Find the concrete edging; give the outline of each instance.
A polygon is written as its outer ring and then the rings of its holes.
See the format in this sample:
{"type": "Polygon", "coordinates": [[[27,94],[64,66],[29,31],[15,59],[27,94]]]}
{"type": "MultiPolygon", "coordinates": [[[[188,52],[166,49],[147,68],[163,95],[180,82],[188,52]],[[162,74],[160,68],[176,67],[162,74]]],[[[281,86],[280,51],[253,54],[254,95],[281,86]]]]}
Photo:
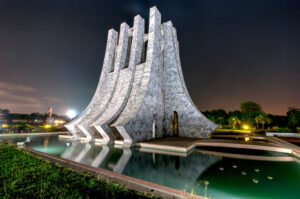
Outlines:
{"type": "Polygon", "coordinates": [[[277,132],[266,132],[266,135],[269,136],[274,136],[283,137],[287,137],[300,138],[300,134],[298,133],[291,133],[277,132]]]}
{"type": "Polygon", "coordinates": [[[0,134],[0,137],[4,137],[19,136],[21,137],[24,136],[41,135],[54,135],[65,134],[69,134],[69,132],[67,131],[65,132],[46,132],[32,133],[28,133],[12,134],[0,134]]]}

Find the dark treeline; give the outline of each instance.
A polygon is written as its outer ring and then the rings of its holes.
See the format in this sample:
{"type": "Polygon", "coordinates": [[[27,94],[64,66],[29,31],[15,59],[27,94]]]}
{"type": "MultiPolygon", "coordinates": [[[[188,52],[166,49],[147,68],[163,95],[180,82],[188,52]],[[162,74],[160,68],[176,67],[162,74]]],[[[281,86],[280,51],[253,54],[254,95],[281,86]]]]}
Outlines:
{"type": "MultiPolygon", "coordinates": [[[[0,121],[5,121],[5,123],[10,124],[14,123],[18,123],[18,121],[27,121],[25,122],[29,124],[40,123],[46,123],[46,122],[48,115],[47,113],[43,113],[43,114],[35,112],[35,113],[28,114],[12,113],[7,109],[0,109],[0,121]]],[[[65,120],[66,122],[68,118],[65,116],[60,116],[56,114],[52,114],[52,118],[53,117],[56,119],[65,120]]]]}
{"type": "MultiPolygon", "coordinates": [[[[52,126],[46,125],[47,121],[48,114],[46,113],[41,114],[41,113],[22,114],[18,113],[10,113],[10,111],[6,109],[0,109],[0,133],[10,133],[43,132],[65,131],[65,129],[63,126],[63,123],[52,126]]],[[[52,117],[56,120],[64,121],[68,121],[66,116],[60,116],[52,113],[52,117]]]]}
{"type": "Polygon", "coordinates": [[[240,110],[233,111],[227,112],[225,110],[221,109],[209,111],[204,111],[203,114],[208,118],[219,125],[219,128],[230,129],[230,128],[235,129],[241,129],[243,125],[247,124],[252,128],[258,130],[278,131],[287,132],[294,132],[300,130],[300,110],[295,108],[290,108],[288,111],[286,116],[283,116],[268,114],[263,111],[260,105],[254,102],[242,102],[240,105],[240,110]]]}

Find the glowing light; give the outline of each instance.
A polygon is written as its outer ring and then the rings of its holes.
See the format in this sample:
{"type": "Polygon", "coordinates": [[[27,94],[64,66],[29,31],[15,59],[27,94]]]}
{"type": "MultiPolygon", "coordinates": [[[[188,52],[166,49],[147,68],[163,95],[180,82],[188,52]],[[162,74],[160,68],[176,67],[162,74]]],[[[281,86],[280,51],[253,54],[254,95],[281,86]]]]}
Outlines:
{"type": "Polygon", "coordinates": [[[51,125],[47,124],[43,127],[47,128],[51,128],[51,125]]]}
{"type": "Polygon", "coordinates": [[[66,122],[62,120],[61,120],[55,120],[54,122],[57,124],[62,124],[66,122]]]}
{"type": "Polygon", "coordinates": [[[245,140],[246,142],[250,140],[250,138],[249,137],[245,137],[245,140]]]}
{"type": "Polygon", "coordinates": [[[67,114],[67,116],[71,119],[75,117],[77,115],[75,111],[73,110],[68,110],[66,114],[67,114]]]}
{"type": "Polygon", "coordinates": [[[7,128],[9,126],[6,124],[2,124],[3,129],[4,128],[7,128]]]}
{"type": "Polygon", "coordinates": [[[247,125],[243,125],[243,129],[248,130],[249,128],[249,126],[247,125]]]}

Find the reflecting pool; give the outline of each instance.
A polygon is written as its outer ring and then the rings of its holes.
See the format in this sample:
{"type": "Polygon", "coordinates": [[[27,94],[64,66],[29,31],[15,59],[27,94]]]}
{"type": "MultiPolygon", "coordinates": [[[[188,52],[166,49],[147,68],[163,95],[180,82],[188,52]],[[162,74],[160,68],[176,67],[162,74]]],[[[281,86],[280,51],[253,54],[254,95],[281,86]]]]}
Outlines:
{"type": "MultiPolygon", "coordinates": [[[[95,143],[82,143],[78,141],[71,141],[64,139],[59,139],[57,135],[52,136],[29,136],[30,142],[26,142],[25,145],[33,149],[92,166],[105,169],[158,184],[211,198],[299,198],[300,192],[300,165],[294,157],[286,154],[253,150],[241,150],[237,149],[228,151],[221,149],[216,149],[212,154],[212,148],[200,148],[185,157],[181,156],[159,154],[150,151],[146,152],[141,152],[139,148],[124,149],[117,146],[107,146],[95,145],[95,143]],[[224,154],[240,153],[240,158],[230,158],[219,154],[224,154]]],[[[25,141],[26,137],[11,137],[9,138],[0,138],[0,142],[3,141],[12,143],[25,141]]]]}

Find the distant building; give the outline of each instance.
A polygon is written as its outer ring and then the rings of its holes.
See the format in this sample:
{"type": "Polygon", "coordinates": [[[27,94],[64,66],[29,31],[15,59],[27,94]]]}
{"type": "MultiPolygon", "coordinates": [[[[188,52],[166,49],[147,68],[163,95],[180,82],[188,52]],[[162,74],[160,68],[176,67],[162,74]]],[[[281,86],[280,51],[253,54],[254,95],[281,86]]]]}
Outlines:
{"type": "Polygon", "coordinates": [[[54,117],[52,117],[52,113],[53,111],[51,105],[48,109],[48,116],[46,120],[46,124],[53,126],[55,125],[54,121],[54,117]]]}

